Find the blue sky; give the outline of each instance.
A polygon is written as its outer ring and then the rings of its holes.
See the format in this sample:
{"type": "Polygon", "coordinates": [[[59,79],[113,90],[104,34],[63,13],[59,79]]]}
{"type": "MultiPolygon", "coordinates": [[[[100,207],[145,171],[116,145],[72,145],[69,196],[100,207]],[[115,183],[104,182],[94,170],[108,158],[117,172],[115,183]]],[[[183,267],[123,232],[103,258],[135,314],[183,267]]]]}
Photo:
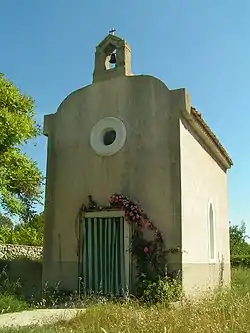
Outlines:
{"type": "MultiPolygon", "coordinates": [[[[191,96],[192,105],[198,109],[226,148],[235,163],[229,174],[229,191],[230,219],[235,224],[245,221],[250,234],[250,180],[248,168],[250,164],[250,133],[249,129],[250,115],[250,96],[249,92],[250,84],[250,0],[242,0],[238,2],[229,0],[212,1],[198,0],[133,0],[109,2],[98,0],[87,1],[77,0],[1,0],[0,29],[1,50],[0,57],[1,71],[24,92],[32,96],[36,100],[37,120],[42,124],[44,114],[54,113],[62,100],[73,90],[91,83],[92,77],[95,46],[104,38],[110,28],[117,27],[118,35],[125,38],[132,47],[132,66],[134,74],[149,74],[157,77],[164,81],[170,89],[186,87],[191,96]]],[[[46,161],[46,138],[42,137],[36,140],[38,146],[28,145],[25,150],[38,164],[41,170],[45,173],[46,161]]]]}

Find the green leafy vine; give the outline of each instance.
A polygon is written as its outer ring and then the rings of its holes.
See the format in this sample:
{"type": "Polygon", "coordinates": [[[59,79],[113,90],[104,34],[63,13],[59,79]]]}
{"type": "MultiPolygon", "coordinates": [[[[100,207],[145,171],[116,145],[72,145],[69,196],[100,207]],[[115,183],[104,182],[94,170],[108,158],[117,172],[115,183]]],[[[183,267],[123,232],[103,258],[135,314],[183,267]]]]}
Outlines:
{"type": "MultiPolygon", "coordinates": [[[[125,214],[125,219],[128,224],[132,226],[133,230],[131,249],[133,258],[135,258],[137,270],[137,275],[138,285],[142,286],[146,281],[151,282],[155,282],[157,279],[166,277],[166,254],[167,252],[164,247],[164,241],[163,234],[156,228],[143,209],[143,208],[133,202],[128,198],[122,194],[114,193],[110,199],[110,205],[111,207],[123,210],[125,214]],[[150,231],[150,235],[149,239],[145,237],[145,232],[146,230],[150,231]]],[[[140,288],[137,291],[144,292],[140,288]]]]}
{"type": "Polygon", "coordinates": [[[125,217],[125,221],[132,227],[132,236],[130,249],[136,265],[137,276],[136,283],[136,295],[144,301],[156,302],[168,299],[171,296],[176,294],[176,282],[168,278],[166,270],[167,266],[167,253],[173,253],[180,252],[180,248],[165,249],[163,234],[159,230],[148,217],[144,210],[139,204],[135,203],[123,194],[114,193],[109,200],[109,206],[101,207],[93,200],[91,195],[88,196],[90,205],[81,207],[83,211],[119,210],[123,210],[125,217]]]}

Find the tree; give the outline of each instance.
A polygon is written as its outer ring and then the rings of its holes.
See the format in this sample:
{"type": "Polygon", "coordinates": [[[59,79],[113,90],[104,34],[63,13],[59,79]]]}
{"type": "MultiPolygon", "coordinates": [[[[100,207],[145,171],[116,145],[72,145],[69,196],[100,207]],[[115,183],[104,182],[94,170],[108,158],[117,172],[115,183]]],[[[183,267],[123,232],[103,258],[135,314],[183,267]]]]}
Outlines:
{"type": "Polygon", "coordinates": [[[235,226],[230,225],[230,249],[231,255],[250,255],[250,244],[245,240],[249,237],[246,234],[246,227],[244,222],[242,222],[240,226],[236,225],[233,225],[235,226]]]}
{"type": "Polygon", "coordinates": [[[30,217],[28,221],[22,221],[11,228],[6,224],[0,225],[0,243],[7,244],[31,245],[38,246],[43,246],[44,222],[44,216],[43,211],[42,213],[36,214],[32,217],[30,217]]]}
{"type": "Polygon", "coordinates": [[[5,226],[0,226],[0,244],[12,244],[38,246],[42,246],[43,242],[43,235],[40,233],[34,228],[29,227],[24,224],[22,224],[14,227],[14,229],[11,229],[5,226]]]}
{"type": "Polygon", "coordinates": [[[8,228],[11,229],[13,228],[13,223],[11,219],[7,216],[0,213],[0,227],[3,226],[8,228]]]}
{"type": "Polygon", "coordinates": [[[44,227],[44,212],[40,212],[42,213],[35,214],[27,220],[22,220],[20,225],[24,226],[29,227],[36,230],[41,236],[42,237],[43,237],[44,227]]]}
{"type": "Polygon", "coordinates": [[[0,73],[0,203],[5,210],[11,214],[17,214],[23,216],[28,216],[32,211],[33,204],[39,201],[41,193],[41,187],[43,178],[35,162],[30,159],[27,155],[21,152],[21,148],[29,139],[33,139],[40,134],[40,129],[35,120],[34,101],[29,97],[21,93],[4,75],[0,73]]]}

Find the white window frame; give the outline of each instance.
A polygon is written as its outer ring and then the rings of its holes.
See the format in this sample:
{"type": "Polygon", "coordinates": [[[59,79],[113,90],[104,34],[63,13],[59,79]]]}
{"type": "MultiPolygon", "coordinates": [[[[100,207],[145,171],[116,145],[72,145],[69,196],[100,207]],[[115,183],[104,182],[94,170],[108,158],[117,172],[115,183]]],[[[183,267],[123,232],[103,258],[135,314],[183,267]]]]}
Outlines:
{"type": "Polygon", "coordinates": [[[99,120],[94,126],[91,131],[90,138],[90,145],[97,155],[104,156],[111,156],[117,153],[122,149],[125,143],[127,134],[125,125],[121,119],[113,117],[106,117],[99,120]],[[110,130],[116,131],[116,136],[114,142],[109,145],[105,145],[103,141],[104,133],[110,130]]]}
{"type": "Polygon", "coordinates": [[[212,200],[209,200],[208,205],[207,212],[207,216],[208,234],[208,253],[209,263],[216,263],[216,250],[217,246],[216,237],[216,219],[215,206],[212,200]],[[211,231],[210,224],[210,207],[212,207],[213,217],[213,222],[214,246],[214,258],[211,258],[210,254],[211,252],[211,240],[210,235],[211,231]]]}

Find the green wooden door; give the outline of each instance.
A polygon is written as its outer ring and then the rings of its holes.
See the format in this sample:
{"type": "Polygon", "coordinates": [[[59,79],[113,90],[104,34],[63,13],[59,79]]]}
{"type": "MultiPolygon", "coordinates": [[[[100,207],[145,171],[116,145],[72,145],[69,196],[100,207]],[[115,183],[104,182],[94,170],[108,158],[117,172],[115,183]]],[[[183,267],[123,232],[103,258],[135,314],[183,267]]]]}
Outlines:
{"type": "Polygon", "coordinates": [[[86,293],[99,293],[107,295],[121,295],[126,289],[125,259],[124,224],[124,219],[123,215],[118,217],[85,217],[83,223],[83,278],[84,288],[86,293]]]}

